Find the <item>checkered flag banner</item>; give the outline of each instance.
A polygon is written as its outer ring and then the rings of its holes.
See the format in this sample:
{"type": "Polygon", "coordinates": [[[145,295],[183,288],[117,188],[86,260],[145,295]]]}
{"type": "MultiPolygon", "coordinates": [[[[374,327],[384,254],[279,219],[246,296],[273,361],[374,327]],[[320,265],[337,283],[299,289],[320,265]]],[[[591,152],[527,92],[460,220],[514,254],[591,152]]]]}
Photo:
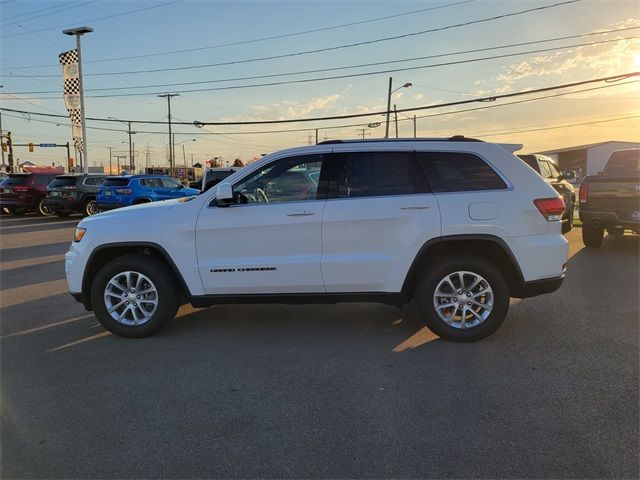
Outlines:
{"type": "Polygon", "coordinates": [[[59,59],[63,73],[63,94],[65,105],[69,114],[72,126],[72,134],[76,147],[82,144],[82,119],[80,105],[80,89],[77,50],[74,49],[60,54],[59,59]]]}

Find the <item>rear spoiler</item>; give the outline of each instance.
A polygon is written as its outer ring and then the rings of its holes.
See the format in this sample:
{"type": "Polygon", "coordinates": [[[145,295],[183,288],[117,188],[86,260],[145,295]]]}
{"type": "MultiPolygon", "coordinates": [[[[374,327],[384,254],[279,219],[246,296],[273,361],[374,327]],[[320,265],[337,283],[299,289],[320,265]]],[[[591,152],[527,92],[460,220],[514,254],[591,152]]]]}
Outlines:
{"type": "Polygon", "coordinates": [[[513,153],[523,148],[523,144],[515,144],[499,143],[501,144],[497,144],[500,146],[511,153],[513,153]]]}

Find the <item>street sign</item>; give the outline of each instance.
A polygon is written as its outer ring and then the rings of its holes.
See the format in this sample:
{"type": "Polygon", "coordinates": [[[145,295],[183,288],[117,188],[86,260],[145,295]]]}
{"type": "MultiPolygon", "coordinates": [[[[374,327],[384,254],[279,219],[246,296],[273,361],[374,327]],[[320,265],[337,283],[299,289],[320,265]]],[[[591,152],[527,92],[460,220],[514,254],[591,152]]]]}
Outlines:
{"type": "Polygon", "coordinates": [[[54,143],[42,143],[38,145],[40,146],[38,147],[55,147],[58,145],[54,143]]]}

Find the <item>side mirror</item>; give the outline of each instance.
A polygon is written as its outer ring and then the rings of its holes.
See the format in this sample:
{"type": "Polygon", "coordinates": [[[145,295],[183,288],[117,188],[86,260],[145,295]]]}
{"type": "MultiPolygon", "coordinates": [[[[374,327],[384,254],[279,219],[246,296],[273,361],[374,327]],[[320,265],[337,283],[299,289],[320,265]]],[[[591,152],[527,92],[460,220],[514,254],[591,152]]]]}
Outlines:
{"type": "Polygon", "coordinates": [[[576,177],[575,171],[567,171],[562,173],[561,177],[566,180],[575,179],[576,177]]]}
{"type": "Polygon", "coordinates": [[[230,183],[220,183],[217,185],[216,198],[216,205],[220,207],[226,207],[234,203],[233,192],[232,187],[230,183]]]}

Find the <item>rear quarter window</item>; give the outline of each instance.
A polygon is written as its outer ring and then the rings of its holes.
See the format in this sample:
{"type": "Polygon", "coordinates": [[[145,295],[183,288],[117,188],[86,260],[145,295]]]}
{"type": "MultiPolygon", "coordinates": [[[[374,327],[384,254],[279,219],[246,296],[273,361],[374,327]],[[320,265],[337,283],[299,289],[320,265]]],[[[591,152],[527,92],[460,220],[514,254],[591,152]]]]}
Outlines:
{"type": "Polygon", "coordinates": [[[444,152],[418,152],[418,157],[425,172],[433,193],[489,190],[506,189],[507,185],[501,177],[482,158],[470,153],[444,152]]]}

